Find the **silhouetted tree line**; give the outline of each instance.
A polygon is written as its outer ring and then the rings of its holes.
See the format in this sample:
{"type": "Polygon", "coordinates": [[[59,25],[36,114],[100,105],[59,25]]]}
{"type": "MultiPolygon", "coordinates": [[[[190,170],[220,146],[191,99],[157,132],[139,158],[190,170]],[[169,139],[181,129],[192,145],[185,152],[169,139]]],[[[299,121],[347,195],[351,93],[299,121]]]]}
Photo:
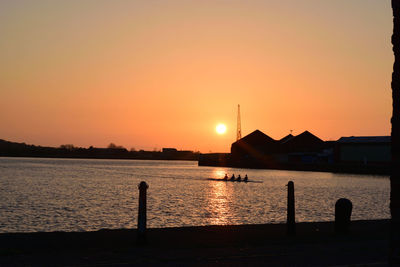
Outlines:
{"type": "Polygon", "coordinates": [[[118,146],[112,143],[106,148],[98,148],[91,146],[88,148],[76,147],[71,144],[64,144],[57,148],[53,147],[48,147],[29,145],[22,143],[11,142],[0,139],[0,156],[9,157],[36,157],[59,158],[88,158],[111,159],[138,159],[161,160],[198,160],[200,152],[184,151],[178,151],[165,153],[160,151],[149,151],[141,150],[137,151],[133,149],[129,151],[125,148],[121,146],[118,146]]]}

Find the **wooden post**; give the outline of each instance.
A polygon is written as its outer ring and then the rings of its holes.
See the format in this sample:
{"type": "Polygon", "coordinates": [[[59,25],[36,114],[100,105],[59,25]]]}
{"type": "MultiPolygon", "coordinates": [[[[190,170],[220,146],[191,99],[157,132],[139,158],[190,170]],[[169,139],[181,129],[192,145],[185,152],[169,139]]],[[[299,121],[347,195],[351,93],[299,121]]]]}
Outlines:
{"type": "Polygon", "coordinates": [[[139,200],[138,219],[137,240],[138,244],[145,244],[146,242],[146,219],[147,221],[146,209],[147,195],[146,197],[148,186],[146,182],[142,181],[138,186],[139,190],[139,200]]]}
{"type": "Polygon", "coordinates": [[[348,233],[350,225],[352,209],[352,202],[349,200],[345,198],[341,198],[336,202],[335,207],[335,232],[338,233],[345,234],[343,233],[348,233]]]}
{"type": "Polygon", "coordinates": [[[294,185],[293,181],[289,181],[287,185],[288,187],[287,206],[287,233],[289,236],[293,236],[296,235],[295,216],[295,200],[294,189],[294,185]]]}

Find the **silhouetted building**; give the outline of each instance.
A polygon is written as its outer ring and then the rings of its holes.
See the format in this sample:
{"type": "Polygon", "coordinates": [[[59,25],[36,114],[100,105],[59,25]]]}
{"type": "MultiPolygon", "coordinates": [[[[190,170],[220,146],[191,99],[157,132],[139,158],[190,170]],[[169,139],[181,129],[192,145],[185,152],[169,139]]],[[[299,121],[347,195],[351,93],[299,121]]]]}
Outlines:
{"type": "Polygon", "coordinates": [[[325,142],[316,136],[312,134],[308,131],[304,131],[304,132],[296,136],[290,134],[286,136],[279,141],[280,145],[280,152],[277,156],[280,162],[297,163],[313,163],[321,161],[327,161],[326,157],[327,157],[326,153],[322,154],[325,146],[325,142]],[[321,157],[326,158],[322,160],[321,157]]]}
{"type": "Polygon", "coordinates": [[[274,158],[270,156],[277,153],[279,148],[279,143],[267,135],[256,129],[255,131],[235,142],[231,146],[231,152],[232,160],[238,163],[242,163],[246,165],[253,164],[265,164],[269,165],[274,163],[274,158]]]}
{"type": "MultiPolygon", "coordinates": [[[[246,166],[255,165],[263,165],[271,167],[275,166],[281,163],[286,163],[290,162],[295,163],[313,163],[319,161],[319,157],[325,148],[325,142],[308,131],[306,131],[296,136],[290,134],[279,140],[275,140],[258,130],[257,130],[232,144],[231,149],[232,160],[236,163],[246,166]]],[[[323,156],[327,158],[326,153],[323,156]]]]}
{"type": "Polygon", "coordinates": [[[160,157],[161,159],[172,160],[189,160],[198,159],[198,153],[194,153],[193,151],[187,150],[178,150],[175,148],[162,148],[162,152],[160,153],[160,157]]]}
{"type": "Polygon", "coordinates": [[[231,158],[229,153],[208,153],[206,154],[201,154],[200,153],[198,162],[199,166],[219,166],[223,167],[226,166],[230,166],[231,162],[230,160],[231,158]]]}
{"type": "Polygon", "coordinates": [[[279,143],[283,143],[294,137],[292,134],[290,134],[286,136],[279,140],[279,143]]]}
{"type": "Polygon", "coordinates": [[[175,148],[162,148],[162,152],[165,153],[173,153],[177,152],[177,149],[175,148]]]}
{"type": "Polygon", "coordinates": [[[324,171],[354,173],[388,174],[390,171],[390,160],[391,156],[390,149],[391,141],[389,136],[365,137],[343,137],[336,141],[324,141],[307,131],[295,136],[290,134],[277,141],[258,130],[257,130],[231,144],[231,153],[203,154],[200,156],[199,165],[207,166],[225,166],[251,168],[282,169],[293,170],[316,171],[324,171]]]}
{"type": "Polygon", "coordinates": [[[336,162],[341,163],[359,163],[367,165],[368,164],[382,164],[389,163],[391,159],[391,136],[370,136],[358,137],[352,136],[350,137],[343,137],[339,139],[336,143],[335,152],[335,158],[336,162]]]}
{"type": "Polygon", "coordinates": [[[324,146],[324,141],[319,138],[308,131],[304,131],[304,132],[296,136],[288,137],[290,138],[284,137],[287,139],[280,143],[281,144],[283,151],[287,153],[296,152],[318,152],[322,150],[324,146]]]}

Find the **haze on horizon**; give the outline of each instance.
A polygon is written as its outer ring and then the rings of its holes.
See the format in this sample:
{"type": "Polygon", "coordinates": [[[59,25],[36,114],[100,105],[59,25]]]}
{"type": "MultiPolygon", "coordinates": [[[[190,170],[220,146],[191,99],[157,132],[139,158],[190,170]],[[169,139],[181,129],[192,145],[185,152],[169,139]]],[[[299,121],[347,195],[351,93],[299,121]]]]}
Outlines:
{"type": "Polygon", "coordinates": [[[361,135],[390,135],[391,102],[390,86],[393,58],[390,40],[392,32],[392,13],[389,0],[354,0],[226,1],[117,1],[10,1],[0,1],[0,139],[41,145],[58,146],[62,144],[104,147],[112,142],[127,148],[146,149],[169,147],[207,152],[227,152],[236,137],[236,105],[241,104],[242,137],[257,128],[277,140],[293,129],[295,134],[308,130],[325,140],[336,140],[342,136],[361,135]],[[219,122],[227,126],[226,134],[218,135],[214,129],[219,122]]]}

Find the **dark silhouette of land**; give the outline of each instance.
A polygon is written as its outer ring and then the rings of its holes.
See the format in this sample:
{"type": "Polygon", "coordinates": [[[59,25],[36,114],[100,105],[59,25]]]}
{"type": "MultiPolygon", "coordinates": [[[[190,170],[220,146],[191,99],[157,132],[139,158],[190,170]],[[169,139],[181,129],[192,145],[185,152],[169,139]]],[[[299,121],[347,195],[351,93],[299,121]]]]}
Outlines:
{"type": "MultiPolygon", "coordinates": [[[[57,158],[117,159],[169,160],[183,160],[198,161],[199,166],[210,166],[290,170],[307,171],[320,171],[348,173],[377,174],[390,175],[390,160],[377,162],[372,160],[366,162],[362,160],[362,155],[356,155],[354,160],[350,161],[341,160],[340,155],[344,155],[341,150],[349,151],[353,147],[357,152],[364,139],[360,138],[342,138],[337,141],[323,141],[307,131],[297,136],[289,135],[279,140],[274,140],[260,131],[257,130],[232,144],[231,153],[214,153],[204,154],[187,150],[178,150],[174,148],[164,148],[160,151],[130,150],[112,143],[106,148],[97,148],[92,146],[88,148],[76,147],[70,144],[57,147],[46,147],[0,140],[0,157],[32,157],[57,158]]],[[[367,146],[372,148],[377,147],[390,148],[390,137],[370,137],[367,146]]],[[[384,159],[388,155],[374,155],[375,158],[384,159]]]]}
{"type": "Polygon", "coordinates": [[[72,145],[63,145],[57,148],[53,147],[48,147],[29,145],[22,143],[11,142],[0,139],[0,156],[7,157],[34,157],[57,158],[79,158],[102,159],[134,159],[157,160],[191,160],[195,161],[198,160],[199,152],[177,150],[173,148],[165,148],[161,151],[146,151],[142,150],[136,151],[134,150],[128,151],[125,147],[117,146],[111,143],[107,148],[97,148],[92,146],[88,148],[76,147],[72,145]]]}
{"type": "Polygon", "coordinates": [[[320,223],[297,223],[296,236],[292,237],[287,236],[285,224],[221,226],[186,227],[178,228],[158,228],[148,229],[146,245],[139,245],[136,242],[137,229],[102,230],[94,232],[74,232],[28,233],[0,234],[0,266],[27,266],[63,266],[90,265],[113,266],[146,266],[150,265],[187,266],[244,266],[326,266],[364,264],[378,266],[386,266],[388,258],[389,238],[389,220],[380,220],[376,221],[352,221],[349,234],[334,234],[334,224],[330,222],[320,223]]]}

